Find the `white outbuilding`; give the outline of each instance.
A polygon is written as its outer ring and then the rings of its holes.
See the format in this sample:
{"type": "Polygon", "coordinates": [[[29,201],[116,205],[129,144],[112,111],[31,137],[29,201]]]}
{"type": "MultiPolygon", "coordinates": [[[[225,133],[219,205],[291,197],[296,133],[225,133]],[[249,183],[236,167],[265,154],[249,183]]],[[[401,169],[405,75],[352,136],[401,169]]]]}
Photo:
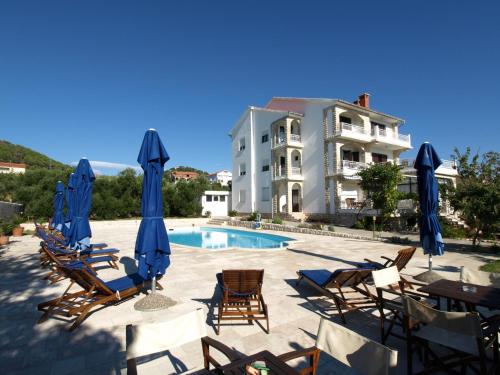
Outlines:
{"type": "Polygon", "coordinates": [[[207,215],[207,212],[210,212],[210,216],[228,216],[228,205],[229,191],[205,191],[201,198],[202,211],[202,215],[207,215]]]}

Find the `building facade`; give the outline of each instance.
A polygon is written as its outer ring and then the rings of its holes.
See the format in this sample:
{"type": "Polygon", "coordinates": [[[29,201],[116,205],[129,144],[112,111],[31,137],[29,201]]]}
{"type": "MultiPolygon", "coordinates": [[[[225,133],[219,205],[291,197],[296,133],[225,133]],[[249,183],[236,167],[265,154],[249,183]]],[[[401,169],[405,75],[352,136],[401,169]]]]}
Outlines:
{"type": "Polygon", "coordinates": [[[228,216],[228,210],[229,198],[228,200],[229,192],[227,191],[205,191],[202,195],[201,199],[202,211],[202,215],[206,215],[210,212],[210,216],[228,216]]]}
{"type": "Polygon", "coordinates": [[[233,174],[232,189],[232,208],[241,213],[257,211],[266,214],[303,219],[314,216],[331,217],[358,208],[364,198],[357,173],[372,163],[398,162],[401,153],[412,148],[410,135],[399,132],[404,123],[403,119],[370,109],[369,94],[363,94],[353,103],[338,99],[273,98],[265,108],[249,107],[231,130],[233,174]]]}
{"type": "Polygon", "coordinates": [[[26,169],[26,164],[22,163],[1,162],[0,163],[0,173],[25,173],[26,169]]]}
{"type": "Polygon", "coordinates": [[[213,183],[220,183],[222,187],[223,186],[228,186],[230,181],[232,181],[232,174],[230,171],[226,170],[221,170],[216,172],[215,172],[207,176],[208,180],[213,183]]]}

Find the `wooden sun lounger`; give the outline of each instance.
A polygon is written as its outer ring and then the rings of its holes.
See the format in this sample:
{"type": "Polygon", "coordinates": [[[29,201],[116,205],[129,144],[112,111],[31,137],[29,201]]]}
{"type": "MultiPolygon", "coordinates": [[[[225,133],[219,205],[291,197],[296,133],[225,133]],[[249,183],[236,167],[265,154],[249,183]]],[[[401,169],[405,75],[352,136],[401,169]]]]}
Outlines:
{"type": "Polygon", "coordinates": [[[45,276],[45,279],[49,280],[51,284],[55,283],[66,278],[64,274],[59,271],[58,267],[66,265],[74,265],[80,262],[96,274],[96,272],[93,267],[95,264],[107,262],[109,266],[115,269],[118,269],[115,259],[111,256],[89,257],[82,257],[78,258],[71,255],[62,255],[56,256],[56,254],[50,250],[46,243],[42,242],[41,245],[42,255],[47,261],[43,263],[48,263],[52,268],[48,275],[45,276]]]}
{"type": "Polygon", "coordinates": [[[378,269],[388,268],[389,267],[396,266],[399,272],[405,268],[413,256],[416,250],[415,246],[409,248],[405,248],[398,251],[397,255],[394,259],[384,256],[380,257],[384,260],[380,262],[373,261],[365,258],[364,260],[378,269]]]}
{"type": "Polygon", "coordinates": [[[216,334],[220,333],[221,320],[247,320],[250,325],[254,321],[265,320],[267,329],[263,330],[269,334],[269,322],[268,309],[261,292],[263,282],[264,270],[223,270],[222,273],[217,274],[218,285],[221,291],[221,296],[218,307],[217,327],[216,334]]]}
{"type": "Polygon", "coordinates": [[[333,272],[324,269],[316,270],[301,270],[297,272],[299,277],[296,283],[298,285],[303,280],[326,296],[333,300],[344,325],[346,321],[343,310],[353,310],[376,307],[376,297],[370,293],[366,285],[366,281],[371,275],[372,269],[360,269],[339,269],[333,272]]]}
{"type": "MultiPolygon", "coordinates": [[[[128,275],[111,281],[105,282],[97,277],[94,273],[82,264],[74,266],[58,266],[58,271],[65,275],[71,281],[69,286],[60,297],[46,302],[38,304],[38,310],[44,312],[38,323],[45,322],[51,315],[59,315],[67,317],[77,317],[71,326],[69,330],[73,330],[81,324],[90,313],[93,308],[102,305],[110,305],[124,300],[139,294],[144,285],[147,281],[137,274],[128,275]],[[82,290],[76,292],[70,293],[70,290],[75,284],[81,287],[82,290]]],[[[156,286],[162,289],[158,282],[156,286]]]]}

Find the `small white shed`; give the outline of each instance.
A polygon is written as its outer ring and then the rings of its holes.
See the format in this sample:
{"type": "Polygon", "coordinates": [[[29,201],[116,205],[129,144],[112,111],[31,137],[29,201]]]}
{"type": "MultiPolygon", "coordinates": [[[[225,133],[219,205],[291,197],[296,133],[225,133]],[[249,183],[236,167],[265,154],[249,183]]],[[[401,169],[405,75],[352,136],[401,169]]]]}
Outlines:
{"type": "Polygon", "coordinates": [[[206,215],[209,210],[211,216],[228,216],[228,205],[229,191],[205,191],[201,198],[202,211],[202,215],[206,215]]]}

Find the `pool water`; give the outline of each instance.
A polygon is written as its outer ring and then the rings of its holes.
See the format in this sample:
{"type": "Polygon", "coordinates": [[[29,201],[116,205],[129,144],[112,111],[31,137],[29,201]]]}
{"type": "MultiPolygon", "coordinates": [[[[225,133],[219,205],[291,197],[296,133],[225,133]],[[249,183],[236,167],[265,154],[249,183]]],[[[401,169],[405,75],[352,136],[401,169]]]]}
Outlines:
{"type": "Polygon", "coordinates": [[[177,228],[169,230],[168,234],[170,242],[177,244],[208,249],[222,249],[234,247],[245,248],[280,248],[288,245],[288,241],[294,240],[288,237],[274,235],[258,232],[253,232],[238,230],[221,228],[201,227],[194,227],[192,228],[177,228]]]}

